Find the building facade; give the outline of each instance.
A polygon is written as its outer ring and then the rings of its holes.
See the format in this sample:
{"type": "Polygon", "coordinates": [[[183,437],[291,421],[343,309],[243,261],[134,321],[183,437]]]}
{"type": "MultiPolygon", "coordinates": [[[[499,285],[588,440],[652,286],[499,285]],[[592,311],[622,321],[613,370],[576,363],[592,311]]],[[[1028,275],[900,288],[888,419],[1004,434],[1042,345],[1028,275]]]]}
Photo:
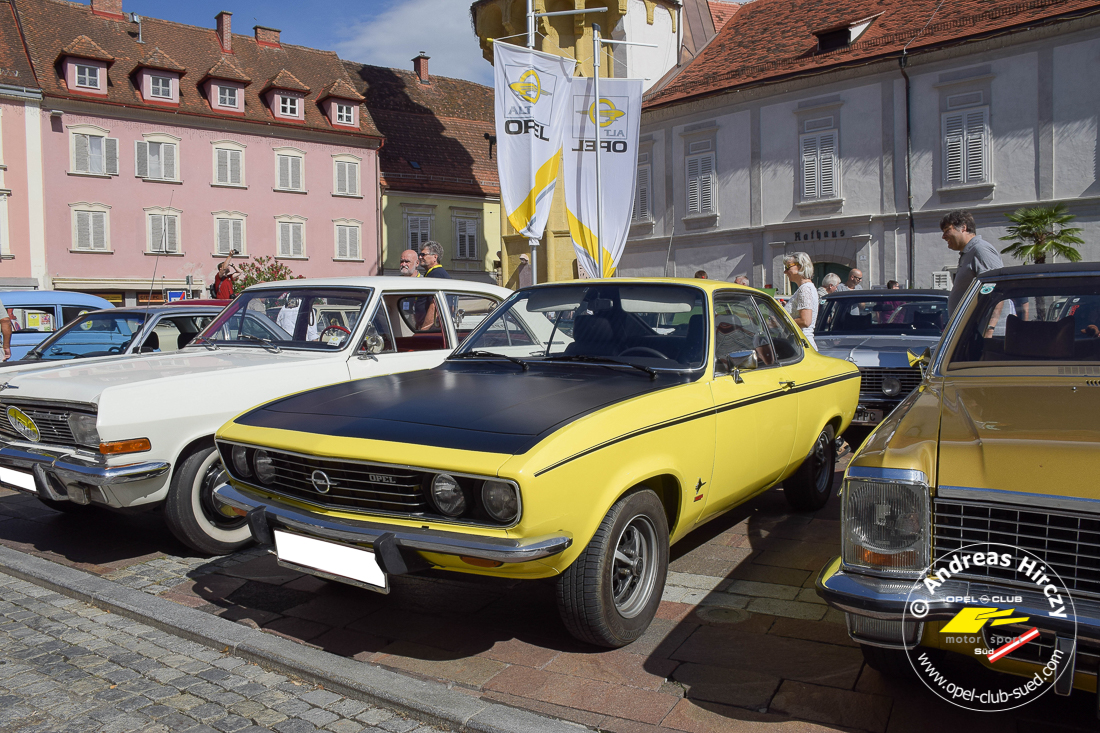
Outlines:
{"type": "Polygon", "coordinates": [[[840,2],[811,17],[793,0],[745,4],[694,61],[648,97],[642,121],[638,204],[620,275],[689,275],[702,268],[714,279],[747,275],[755,285],[786,291],[781,259],[786,252],[807,251],[815,263],[817,276],[859,267],[868,286],[881,287],[891,278],[913,287],[949,287],[958,256],[942,242],[938,222],[947,211],[966,208],[974,214],[981,234],[995,245],[1006,230],[1006,215],[1021,207],[1065,202],[1085,231],[1084,258],[1100,258],[1100,171],[1097,167],[1098,91],[1089,70],[1100,56],[1100,3],[1070,0],[1043,4],[955,0],[899,3],[840,2]]]}
{"type": "Polygon", "coordinates": [[[429,57],[422,53],[413,60],[413,71],[345,62],[346,67],[375,125],[387,140],[379,153],[382,210],[381,237],[385,274],[398,274],[400,253],[408,248],[418,252],[425,241],[438,241],[445,251],[441,264],[453,277],[497,283],[501,250],[500,192],[495,154],[493,89],[476,83],[429,74],[429,57]]]}
{"type": "Polygon", "coordinates": [[[281,43],[279,31],[257,26],[252,37],[231,33],[231,14],[220,13],[212,30],[124,14],[120,0],[93,0],[91,6],[57,0],[17,0],[15,4],[28,54],[45,99],[26,124],[40,137],[45,243],[37,286],[94,292],[121,304],[159,300],[164,291],[187,288],[188,277],[196,294],[211,280],[218,262],[237,249],[240,261],[264,255],[286,263],[297,276],[372,275],[380,270],[377,148],[382,141],[339,59],[332,53],[281,43]]]}

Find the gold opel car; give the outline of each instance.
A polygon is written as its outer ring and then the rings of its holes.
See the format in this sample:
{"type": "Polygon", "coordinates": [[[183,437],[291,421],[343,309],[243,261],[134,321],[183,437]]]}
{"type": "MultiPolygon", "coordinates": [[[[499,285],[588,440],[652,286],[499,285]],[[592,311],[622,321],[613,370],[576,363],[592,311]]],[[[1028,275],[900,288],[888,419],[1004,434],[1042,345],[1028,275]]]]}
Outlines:
{"type": "MultiPolygon", "coordinates": [[[[557,577],[559,608],[569,632],[593,644],[617,647],[639,638],[655,615],[666,578],[669,546],[699,525],[778,483],[794,508],[813,511],[829,500],[835,459],[835,436],[851,422],[860,388],[856,366],[817,354],[776,301],[758,290],[710,280],[616,279],[544,285],[521,290],[483,317],[460,347],[438,368],[343,383],[286,397],[244,413],[221,428],[216,439],[230,482],[215,490],[225,513],[247,517],[253,536],[288,567],[387,593],[389,576],[430,568],[513,578],[557,577]]],[[[382,319],[370,347],[379,354],[396,346],[382,319]]],[[[464,318],[452,303],[450,318],[464,318]]]]}
{"type": "Polygon", "coordinates": [[[918,676],[935,689],[946,688],[940,661],[951,651],[979,661],[988,670],[1026,677],[1038,686],[1067,696],[1074,687],[1095,692],[1100,652],[1100,488],[1095,475],[1100,463],[1100,268],[1094,263],[1003,268],[983,275],[971,286],[930,358],[923,383],[874,431],[850,462],[842,491],[842,554],[824,567],[816,583],[819,594],[831,605],[846,612],[849,635],[862,646],[866,662],[883,672],[918,676]]]}

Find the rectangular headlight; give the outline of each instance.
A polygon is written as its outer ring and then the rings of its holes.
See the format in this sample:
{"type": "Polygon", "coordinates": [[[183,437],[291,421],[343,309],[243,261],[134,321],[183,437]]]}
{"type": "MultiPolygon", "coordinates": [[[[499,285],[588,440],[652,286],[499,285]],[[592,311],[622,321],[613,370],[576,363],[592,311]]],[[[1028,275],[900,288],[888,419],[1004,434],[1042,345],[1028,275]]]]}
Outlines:
{"type": "Polygon", "coordinates": [[[845,484],[842,517],[842,555],[845,566],[884,575],[915,578],[928,566],[930,549],[929,493],[927,485],[917,483],[849,478],[845,484]]]}
{"type": "Polygon", "coordinates": [[[78,413],[70,413],[68,420],[69,427],[77,443],[83,446],[90,447],[98,450],[101,442],[96,426],[97,420],[97,416],[78,413]]]}

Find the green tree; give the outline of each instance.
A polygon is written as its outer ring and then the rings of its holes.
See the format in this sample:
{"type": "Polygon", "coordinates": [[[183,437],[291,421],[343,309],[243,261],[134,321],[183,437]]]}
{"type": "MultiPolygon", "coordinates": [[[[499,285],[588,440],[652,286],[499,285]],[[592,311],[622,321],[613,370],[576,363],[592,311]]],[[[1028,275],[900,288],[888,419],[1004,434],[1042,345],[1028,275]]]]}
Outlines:
{"type": "Polygon", "coordinates": [[[1044,264],[1048,254],[1060,256],[1071,262],[1081,261],[1082,257],[1075,246],[1085,242],[1078,235],[1083,229],[1066,226],[1076,217],[1068,213],[1065,203],[1057,203],[1051,206],[1027,207],[1021,208],[1006,216],[1013,224],[1007,228],[1008,234],[999,239],[1013,242],[1001,252],[1023,260],[1031,260],[1036,264],[1044,264]]]}
{"type": "Polygon", "coordinates": [[[269,256],[259,256],[250,261],[243,263],[238,269],[239,275],[234,282],[234,295],[238,294],[247,287],[262,282],[270,282],[282,280],[301,279],[301,275],[295,276],[287,265],[269,256]]]}

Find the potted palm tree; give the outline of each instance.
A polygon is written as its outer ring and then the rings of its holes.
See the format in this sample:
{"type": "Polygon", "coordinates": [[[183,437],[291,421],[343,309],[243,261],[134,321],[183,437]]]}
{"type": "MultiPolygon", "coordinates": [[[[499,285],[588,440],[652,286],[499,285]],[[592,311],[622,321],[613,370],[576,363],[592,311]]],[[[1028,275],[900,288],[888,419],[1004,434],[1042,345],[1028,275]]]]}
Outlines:
{"type": "Polygon", "coordinates": [[[1013,242],[1002,250],[1002,254],[1009,254],[1021,260],[1030,260],[1036,264],[1044,264],[1048,254],[1062,257],[1071,262],[1081,261],[1082,257],[1075,246],[1084,243],[1078,235],[1082,229],[1066,226],[1076,217],[1068,213],[1066,205],[1060,202],[1050,206],[1024,207],[1006,216],[1013,224],[1007,228],[1008,234],[999,239],[1013,242]]]}

